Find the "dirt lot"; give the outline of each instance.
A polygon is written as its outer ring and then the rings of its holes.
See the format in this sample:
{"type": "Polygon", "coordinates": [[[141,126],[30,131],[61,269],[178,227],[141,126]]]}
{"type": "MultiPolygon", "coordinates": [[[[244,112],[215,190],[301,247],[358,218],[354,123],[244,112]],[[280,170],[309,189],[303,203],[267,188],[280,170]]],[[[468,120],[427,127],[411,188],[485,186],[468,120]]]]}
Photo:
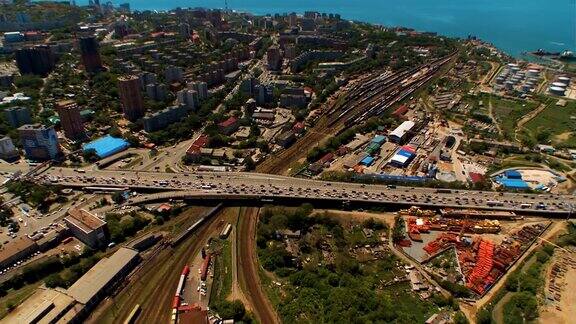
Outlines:
{"type": "Polygon", "coordinates": [[[338,219],[344,221],[348,220],[363,221],[370,218],[374,218],[376,220],[380,220],[386,223],[391,227],[393,226],[394,222],[394,213],[378,213],[355,211],[326,210],[320,209],[315,209],[313,214],[321,214],[325,212],[329,213],[333,217],[338,219]]]}
{"type": "MultiPolygon", "coordinates": [[[[556,285],[561,287],[560,300],[559,302],[552,303],[552,302],[545,306],[541,311],[539,319],[539,323],[574,323],[573,319],[576,318],[576,307],[573,306],[576,304],[576,268],[572,267],[567,270],[564,279],[556,282],[556,285]]],[[[546,270],[546,278],[547,276],[545,291],[548,291],[548,289],[551,277],[551,267],[557,260],[571,258],[576,260],[576,253],[573,249],[570,252],[556,251],[553,259],[546,270]]]]}

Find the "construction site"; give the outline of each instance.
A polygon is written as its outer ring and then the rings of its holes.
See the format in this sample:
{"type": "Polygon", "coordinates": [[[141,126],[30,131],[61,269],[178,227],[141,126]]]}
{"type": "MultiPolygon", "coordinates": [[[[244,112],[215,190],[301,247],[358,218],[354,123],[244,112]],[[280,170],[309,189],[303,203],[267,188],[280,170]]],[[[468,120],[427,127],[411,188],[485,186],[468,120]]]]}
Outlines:
{"type": "Polygon", "coordinates": [[[515,226],[509,226],[512,218],[506,217],[488,219],[479,217],[482,213],[460,213],[460,218],[449,218],[444,211],[439,217],[432,211],[421,210],[415,207],[399,212],[405,220],[405,238],[397,242],[398,247],[408,256],[419,263],[435,268],[433,272],[444,280],[464,285],[479,297],[483,296],[515,263],[550,225],[549,221],[525,220],[520,223],[514,221],[515,226]]]}

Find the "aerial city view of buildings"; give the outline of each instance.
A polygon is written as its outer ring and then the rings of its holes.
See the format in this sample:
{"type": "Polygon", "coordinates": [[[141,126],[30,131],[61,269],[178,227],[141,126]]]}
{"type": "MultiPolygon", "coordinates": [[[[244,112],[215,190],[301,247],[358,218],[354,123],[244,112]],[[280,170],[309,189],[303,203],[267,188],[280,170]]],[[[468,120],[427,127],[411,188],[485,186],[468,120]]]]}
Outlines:
{"type": "Polygon", "coordinates": [[[178,8],[168,11],[132,11],[129,4],[19,1],[0,1],[0,323],[179,323],[288,322],[511,323],[530,321],[569,323],[575,315],[576,227],[573,219],[576,155],[576,64],[568,51],[556,56],[539,50],[520,60],[475,37],[458,39],[402,27],[389,27],[347,20],[338,14],[313,11],[260,15],[224,9],[178,8]]]}

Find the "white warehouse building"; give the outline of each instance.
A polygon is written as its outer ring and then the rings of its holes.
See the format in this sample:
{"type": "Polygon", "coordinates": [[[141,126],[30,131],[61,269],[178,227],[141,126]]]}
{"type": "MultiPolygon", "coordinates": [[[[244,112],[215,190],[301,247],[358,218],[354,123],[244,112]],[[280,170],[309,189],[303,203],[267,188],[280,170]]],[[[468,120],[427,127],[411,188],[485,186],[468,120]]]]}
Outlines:
{"type": "Polygon", "coordinates": [[[400,143],[401,142],[405,139],[406,135],[415,125],[416,124],[412,121],[405,121],[395,129],[389,134],[389,141],[396,143],[400,143]]]}

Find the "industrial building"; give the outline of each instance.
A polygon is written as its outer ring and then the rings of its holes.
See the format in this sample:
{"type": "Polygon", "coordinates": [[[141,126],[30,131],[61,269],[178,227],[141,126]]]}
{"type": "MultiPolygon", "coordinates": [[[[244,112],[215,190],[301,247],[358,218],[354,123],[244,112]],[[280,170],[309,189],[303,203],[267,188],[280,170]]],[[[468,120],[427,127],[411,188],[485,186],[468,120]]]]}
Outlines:
{"type": "Polygon", "coordinates": [[[14,239],[0,247],[0,268],[5,268],[12,265],[16,262],[29,256],[38,251],[38,245],[31,239],[25,236],[14,239]]]}
{"type": "Polygon", "coordinates": [[[401,143],[407,140],[408,134],[413,128],[414,128],[415,124],[413,121],[405,121],[399,126],[390,133],[388,137],[391,142],[397,143],[401,143]]]}
{"type": "Polygon", "coordinates": [[[415,150],[409,146],[404,146],[397,150],[397,151],[390,160],[389,163],[392,166],[400,168],[404,168],[408,166],[414,158],[416,155],[415,150]]]}
{"type": "Polygon", "coordinates": [[[530,189],[528,183],[523,180],[521,173],[515,170],[508,170],[503,173],[495,177],[494,176],[494,181],[502,186],[507,189],[514,190],[525,190],[530,189]]]}
{"type": "Polygon", "coordinates": [[[40,287],[18,307],[7,315],[4,320],[9,323],[54,323],[63,319],[64,315],[70,313],[71,315],[77,313],[77,309],[74,308],[75,302],[74,298],[70,297],[60,290],[45,288],[40,287]]]}
{"type": "Polygon", "coordinates": [[[187,159],[191,160],[192,161],[198,160],[201,156],[201,151],[208,143],[208,138],[206,135],[202,134],[194,141],[188,149],[187,148],[186,155],[187,159]]]}
{"type": "Polygon", "coordinates": [[[276,137],[276,143],[284,148],[288,147],[294,143],[296,139],[294,132],[290,130],[283,133],[282,133],[276,137]]]}
{"type": "Polygon", "coordinates": [[[107,292],[113,287],[119,283],[119,278],[124,277],[132,270],[139,260],[139,253],[135,250],[123,247],[108,258],[103,258],[78,280],[67,290],[67,294],[86,307],[91,308],[96,305],[107,292]]]}
{"type": "Polygon", "coordinates": [[[126,150],[131,145],[123,139],[113,137],[108,135],[83,145],[83,151],[95,150],[98,157],[102,159],[122,151],[126,150]]]}
{"type": "Polygon", "coordinates": [[[64,220],[73,235],[87,245],[93,248],[104,246],[108,243],[109,234],[108,232],[107,223],[86,210],[74,208],[68,211],[68,216],[64,220]]]}
{"type": "Polygon", "coordinates": [[[122,247],[110,257],[101,259],[98,263],[66,290],[58,288],[53,289],[40,287],[20,305],[6,316],[3,320],[9,323],[78,323],[87,317],[89,313],[105,295],[120,284],[123,278],[127,276],[140,260],[138,252],[129,248],[122,247]]]}

